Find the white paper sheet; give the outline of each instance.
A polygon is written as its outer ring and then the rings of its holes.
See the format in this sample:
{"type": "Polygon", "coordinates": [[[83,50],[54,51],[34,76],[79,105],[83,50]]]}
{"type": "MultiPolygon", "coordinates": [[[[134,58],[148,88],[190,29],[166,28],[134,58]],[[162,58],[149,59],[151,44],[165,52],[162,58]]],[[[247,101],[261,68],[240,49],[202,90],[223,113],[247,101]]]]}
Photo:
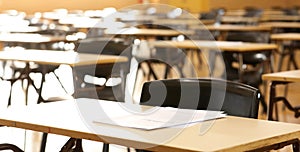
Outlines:
{"type": "Polygon", "coordinates": [[[181,125],[183,126],[188,124],[205,121],[215,119],[222,118],[226,116],[222,111],[217,111],[195,110],[181,109],[166,107],[155,107],[154,111],[144,113],[140,112],[140,113],[123,112],[119,110],[126,110],[119,107],[118,112],[123,114],[119,115],[114,114],[113,116],[105,117],[95,120],[94,119],[94,123],[101,123],[120,126],[126,127],[135,128],[146,130],[150,130],[168,127],[180,126],[181,125]]]}

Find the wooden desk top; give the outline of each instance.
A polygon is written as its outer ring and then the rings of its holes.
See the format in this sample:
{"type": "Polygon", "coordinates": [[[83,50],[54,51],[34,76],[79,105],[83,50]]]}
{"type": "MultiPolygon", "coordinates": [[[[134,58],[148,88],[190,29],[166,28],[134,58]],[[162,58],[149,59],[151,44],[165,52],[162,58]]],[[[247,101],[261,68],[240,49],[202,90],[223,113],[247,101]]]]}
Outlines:
{"type": "MultiPolygon", "coordinates": [[[[246,10],[229,10],[225,12],[225,16],[242,16],[246,14],[246,10]]],[[[284,12],[280,10],[268,10],[264,9],[262,13],[262,16],[277,15],[284,15],[284,12]]]]}
{"type": "Polygon", "coordinates": [[[257,17],[251,17],[235,16],[223,16],[221,20],[222,23],[254,23],[259,21],[259,18],[257,17]]]}
{"type": "Polygon", "coordinates": [[[264,26],[247,25],[236,25],[226,24],[223,24],[219,25],[209,25],[205,27],[209,30],[226,31],[270,31],[271,29],[270,27],[264,26]]]}
{"type": "Polygon", "coordinates": [[[287,71],[279,72],[264,74],[262,75],[262,79],[268,81],[273,81],[290,82],[300,82],[300,70],[290,70],[292,71],[287,71]]]}
{"type": "Polygon", "coordinates": [[[188,34],[188,35],[192,34],[192,31],[186,31],[185,33],[181,33],[180,31],[173,30],[155,29],[144,29],[128,28],[124,28],[124,29],[106,30],[105,29],[105,34],[112,35],[117,35],[134,36],[177,36],[183,34],[188,34]]]}
{"type": "Polygon", "coordinates": [[[74,23],[73,26],[75,28],[83,28],[88,29],[90,28],[105,29],[113,27],[118,28],[123,28],[127,26],[129,26],[122,22],[108,22],[99,21],[95,22],[82,22],[74,23]]]}
{"type": "Polygon", "coordinates": [[[72,52],[63,51],[45,50],[10,50],[8,51],[0,51],[0,60],[11,60],[29,62],[34,62],[40,64],[46,64],[55,65],[66,64],[72,66],[82,66],[87,65],[104,64],[120,62],[126,62],[129,60],[125,57],[116,56],[110,55],[104,55],[88,54],[72,52]]]}
{"type": "MultiPolygon", "coordinates": [[[[196,25],[200,24],[200,25],[202,24],[201,20],[194,18],[190,18],[192,19],[158,19],[153,21],[153,24],[163,25],[166,24],[172,24],[177,25],[175,24],[183,25],[181,24],[186,25],[196,25]]],[[[213,22],[215,21],[213,20],[206,20],[206,22],[214,23],[213,22]]]]}
{"type": "Polygon", "coordinates": [[[42,31],[42,28],[41,27],[33,26],[20,26],[14,25],[16,26],[0,26],[0,32],[8,32],[23,33],[29,33],[42,31]]]}
{"type": "Polygon", "coordinates": [[[87,23],[95,25],[96,24],[99,22],[101,22],[101,19],[90,18],[85,16],[79,16],[75,17],[73,16],[71,17],[66,17],[60,18],[58,22],[60,23],[58,24],[68,25],[72,25],[84,23],[87,23]]]}
{"type": "Polygon", "coordinates": [[[171,47],[187,49],[217,49],[224,51],[228,51],[245,52],[252,51],[271,50],[278,49],[278,46],[274,44],[260,43],[247,43],[243,42],[223,41],[196,41],[186,40],[184,41],[158,41],[150,42],[151,45],[158,47],[171,47]]]}
{"type": "Polygon", "coordinates": [[[270,15],[266,16],[262,16],[260,19],[260,21],[298,21],[300,20],[300,16],[296,15],[270,15]]]}
{"type": "Polygon", "coordinates": [[[97,112],[102,109],[107,110],[113,110],[116,106],[120,108],[120,103],[105,101],[99,101],[92,99],[77,99],[75,103],[74,100],[54,102],[35,105],[31,105],[27,107],[10,108],[0,111],[0,124],[2,125],[61,135],[68,136],[75,138],[80,138],[103,142],[104,140],[109,143],[122,145],[127,147],[140,148],[147,146],[156,146],[149,149],[155,151],[245,151],[288,140],[300,137],[300,125],[278,122],[244,118],[228,116],[224,118],[216,120],[209,129],[201,136],[200,131],[204,123],[199,123],[181,128],[166,128],[148,131],[111,125],[101,124],[96,124],[92,122],[97,118],[97,112]],[[168,140],[164,141],[160,141],[161,138],[177,131],[181,131],[176,133],[168,140]],[[92,117],[85,118],[86,114],[92,117]]]}
{"type": "Polygon", "coordinates": [[[242,10],[229,10],[225,11],[224,17],[225,16],[243,16],[246,12],[247,11],[240,9],[242,10]]]}
{"type": "Polygon", "coordinates": [[[281,33],[277,34],[272,34],[271,37],[272,40],[300,40],[300,33],[281,33]]]}
{"type": "Polygon", "coordinates": [[[29,43],[45,43],[52,42],[67,41],[66,37],[64,36],[56,36],[44,35],[38,34],[20,33],[9,33],[11,34],[6,33],[2,33],[1,35],[0,33],[0,41],[3,42],[12,42],[29,43]]]}
{"type": "Polygon", "coordinates": [[[266,22],[258,24],[261,26],[265,26],[273,28],[300,28],[300,23],[298,22],[266,22]]]}

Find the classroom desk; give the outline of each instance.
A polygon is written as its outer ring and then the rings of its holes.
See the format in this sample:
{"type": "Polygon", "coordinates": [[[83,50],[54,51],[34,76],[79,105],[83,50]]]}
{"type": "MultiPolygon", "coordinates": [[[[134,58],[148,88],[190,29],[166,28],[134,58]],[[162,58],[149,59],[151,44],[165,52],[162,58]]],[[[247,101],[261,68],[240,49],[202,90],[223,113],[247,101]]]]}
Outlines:
{"type": "MultiPolygon", "coordinates": [[[[236,42],[230,41],[232,42],[226,41],[196,41],[186,40],[184,41],[155,41],[150,43],[152,46],[157,47],[168,47],[197,50],[205,49],[214,50],[227,51],[234,52],[238,53],[239,69],[240,74],[242,74],[243,68],[243,53],[250,52],[268,51],[277,50],[278,48],[276,44],[254,43],[236,42]]],[[[272,64],[271,67],[272,69],[272,64]]]]}
{"type": "MultiPolygon", "coordinates": [[[[42,73],[42,77],[40,89],[35,88],[39,95],[38,103],[43,101],[41,94],[41,90],[43,86],[43,82],[45,81],[45,74],[51,72],[52,72],[53,68],[49,69],[48,70],[48,66],[58,66],[62,64],[68,65],[79,70],[83,69],[100,64],[104,65],[106,64],[110,64],[126,62],[129,60],[125,57],[116,56],[110,55],[104,55],[88,54],[64,51],[44,50],[22,50],[15,49],[17,50],[0,51],[0,60],[7,61],[9,60],[14,61],[19,61],[26,62],[26,66],[23,71],[24,77],[28,79],[29,83],[35,87],[32,81],[29,76],[30,71],[31,71],[30,67],[29,62],[33,62],[38,64],[42,67],[40,72],[42,73]]],[[[83,79],[85,73],[74,73],[73,69],[74,78],[75,82],[80,83],[83,79]]],[[[74,86],[81,86],[75,83],[74,86]]],[[[27,94],[26,96],[26,102],[27,100],[27,94]]],[[[94,71],[89,71],[92,72],[94,71]]]]}
{"type": "Polygon", "coordinates": [[[297,29],[299,29],[300,27],[300,23],[298,22],[265,22],[258,24],[261,26],[265,26],[273,28],[271,29],[282,28],[297,29]]]}
{"type": "Polygon", "coordinates": [[[297,41],[300,40],[300,33],[280,33],[276,34],[272,34],[271,37],[272,40],[284,41],[287,40],[293,40],[297,41]]]}
{"type": "Polygon", "coordinates": [[[43,30],[43,28],[36,26],[21,26],[13,25],[15,26],[10,26],[6,25],[8,26],[0,26],[0,32],[5,32],[20,33],[29,33],[38,32],[43,30]]]}
{"type": "Polygon", "coordinates": [[[69,17],[71,16],[67,17],[69,16],[61,18],[58,21],[59,24],[66,25],[74,25],[78,24],[87,23],[94,25],[98,23],[99,22],[101,22],[101,19],[95,18],[91,18],[83,16],[79,16],[75,17],[73,16],[69,17]]]}
{"type": "Polygon", "coordinates": [[[242,24],[254,24],[258,22],[259,20],[259,18],[257,17],[251,17],[235,16],[224,16],[221,18],[221,22],[225,24],[237,24],[235,23],[242,24]]]}
{"type": "MultiPolygon", "coordinates": [[[[208,30],[225,31],[244,31],[242,32],[250,31],[248,32],[255,31],[269,31],[272,29],[269,27],[254,25],[238,25],[226,24],[222,24],[220,25],[208,25],[204,27],[208,29],[208,30]]],[[[199,29],[203,29],[204,25],[203,27],[199,27],[199,29]]],[[[197,29],[196,26],[195,29],[197,29]]]]}
{"type": "Polygon", "coordinates": [[[44,64],[57,65],[66,64],[74,67],[77,66],[84,66],[94,64],[103,64],[119,62],[127,62],[128,59],[125,57],[110,55],[100,55],[92,54],[78,53],[71,51],[66,51],[44,50],[38,50],[24,49],[26,50],[20,49],[21,50],[15,49],[17,50],[11,49],[13,50],[5,51],[0,51],[0,60],[10,60],[28,62],[34,62],[38,64],[44,64]]]}
{"type": "Polygon", "coordinates": [[[300,20],[300,16],[298,15],[269,15],[265,16],[262,16],[260,19],[260,21],[289,21],[293,22],[298,21],[300,20]]]}
{"type": "MultiPolygon", "coordinates": [[[[295,112],[295,117],[299,117],[300,115],[300,107],[293,107],[288,101],[285,97],[276,97],[276,86],[278,85],[291,83],[296,82],[300,82],[300,70],[291,70],[293,71],[288,71],[271,73],[262,75],[262,79],[265,81],[270,81],[270,88],[269,103],[268,120],[273,120],[273,108],[276,102],[277,103],[279,101],[283,101],[287,108],[290,110],[295,112]]],[[[276,118],[278,121],[278,113],[276,108],[276,118]]]]}
{"type": "Polygon", "coordinates": [[[273,44],[261,43],[249,43],[245,42],[229,41],[204,41],[198,40],[194,41],[190,40],[186,40],[182,41],[156,41],[149,43],[155,46],[162,47],[172,47],[190,49],[202,49],[200,48],[207,49],[219,49],[224,51],[243,52],[248,52],[266,50],[270,50],[277,49],[277,45],[273,44]]]}
{"type": "Polygon", "coordinates": [[[242,9],[238,10],[229,10],[225,11],[224,17],[225,16],[243,16],[246,12],[246,10],[242,9]]]}
{"type": "Polygon", "coordinates": [[[196,18],[192,18],[192,17],[189,19],[161,19],[153,20],[152,24],[163,25],[188,25],[186,26],[194,25],[211,24],[212,24],[216,21],[212,20],[200,20],[196,18]]]}
{"type": "MultiPolygon", "coordinates": [[[[246,10],[229,10],[225,12],[225,16],[242,16],[246,14],[246,10]]],[[[268,10],[264,9],[262,13],[262,16],[266,16],[279,15],[283,15],[284,13],[283,11],[279,10],[268,10]]]]}
{"type": "Polygon", "coordinates": [[[30,45],[28,46],[24,46],[29,49],[32,48],[42,48],[43,45],[50,44],[58,42],[72,42],[77,40],[69,40],[65,37],[67,36],[58,36],[44,35],[32,33],[1,33],[0,36],[0,42],[8,44],[10,46],[15,46],[30,45]]]}
{"type": "Polygon", "coordinates": [[[191,31],[184,31],[184,33],[183,33],[180,31],[174,30],[156,29],[146,29],[128,28],[124,28],[122,29],[117,29],[105,30],[105,34],[110,35],[116,35],[128,37],[128,36],[141,37],[174,37],[180,35],[190,35],[194,33],[191,31]]]}
{"type": "MultiPolygon", "coordinates": [[[[181,128],[177,128],[181,131],[169,139],[162,142],[161,137],[175,131],[177,127],[166,128],[147,131],[143,130],[123,127],[115,125],[102,124],[98,123],[96,125],[93,121],[97,119],[97,108],[108,109],[113,109],[122,106],[122,103],[118,103],[104,104],[100,107],[101,103],[111,101],[106,101],[91,99],[77,99],[72,100],[33,105],[25,107],[14,108],[10,108],[0,111],[0,124],[7,126],[60,135],[68,136],[74,139],[85,139],[113,144],[116,144],[139,149],[146,148],[152,151],[212,151],[262,151],[268,148],[276,148],[280,147],[280,143],[287,142],[285,145],[293,143],[298,146],[298,139],[300,136],[300,125],[280,122],[261,120],[229,116],[213,121],[209,130],[200,135],[201,126],[211,122],[203,123],[197,123],[181,128]],[[92,114],[90,118],[85,119],[84,114],[92,114]],[[84,109],[84,107],[92,107],[93,110],[84,109]]],[[[140,106],[144,110],[150,107],[140,106]]]]}
{"type": "Polygon", "coordinates": [[[289,65],[292,63],[295,68],[298,69],[298,66],[296,62],[295,55],[295,49],[297,49],[297,46],[295,46],[291,45],[291,43],[287,45],[288,47],[286,51],[283,47],[285,41],[297,41],[298,44],[300,40],[300,33],[280,33],[278,34],[272,34],[271,36],[271,40],[276,42],[280,45],[282,46],[282,50],[280,50],[280,59],[278,65],[278,71],[282,70],[281,69],[282,63],[285,56],[289,56],[290,58],[288,66],[289,69],[289,65]]]}
{"type": "Polygon", "coordinates": [[[220,25],[209,25],[205,26],[193,27],[194,30],[205,30],[216,31],[220,31],[220,36],[219,34],[218,40],[225,40],[227,36],[228,32],[247,32],[270,32],[272,28],[264,26],[250,25],[236,25],[226,24],[222,24],[220,25]]]}
{"type": "Polygon", "coordinates": [[[117,17],[117,21],[118,20],[125,23],[133,26],[143,24],[150,24],[155,20],[159,18],[158,16],[146,15],[132,15],[124,14],[122,15],[117,17]]]}
{"type": "Polygon", "coordinates": [[[123,28],[129,26],[125,24],[126,23],[120,22],[108,22],[98,21],[94,23],[95,22],[83,22],[79,21],[81,22],[75,23],[74,22],[73,27],[79,29],[105,29],[114,27],[117,28],[123,28]]]}
{"type": "Polygon", "coordinates": [[[31,33],[33,34],[27,33],[4,33],[0,34],[0,40],[1,42],[5,42],[26,43],[37,43],[35,44],[42,43],[50,43],[55,42],[66,41],[66,37],[64,36],[55,36],[45,35],[37,34],[31,33]]]}
{"type": "Polygon", "coordinates": [[[74,43],[79,39],[75,37],[61,36],[48,35],[32,33],[0,33],[0,42],[5,46],[12,47],[19,46],[23,47],[27,49],[51,49],[53,44],[60,42],[69,43],[74,43]]]}

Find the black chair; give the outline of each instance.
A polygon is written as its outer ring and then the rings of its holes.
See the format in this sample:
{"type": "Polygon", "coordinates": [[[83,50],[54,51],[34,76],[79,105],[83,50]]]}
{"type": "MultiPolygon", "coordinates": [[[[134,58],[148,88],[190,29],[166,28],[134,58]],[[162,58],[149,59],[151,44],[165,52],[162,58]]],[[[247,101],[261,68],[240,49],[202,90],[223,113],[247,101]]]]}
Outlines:
{"type": "Polygon", "coordinates": [[[75,87],[78,89],[75,93],[76,97],[85,97],[101,99],[120,101],[123,102],[125,93],[124,89],[126,74],[129,73],[130,65],[130,61],[132,57],[132,49],[131,44],[127,44],[127,43],[124,39],[116,38],[91,38],[80,41],[76,50],[80,53],[102,54],[109,55],[116,55],[125,56],[128,58],[128,62],[125,64],[123,63],[119,64],[117,63],[113,65],[112,64],[102,65],[97,65],[93,66],[89,69],[78,69],[81,67],[75,67],[76,73],[81,75],[81,80],[84,80],[85,75],[89,75],[95,78],[105,78],[106,80],[103,86],[89,82],[85,81],[81,82],[80,86],[75,87]],[[121,78],[122,82],[112,86],[107,85],[108,80],[112,78],[121,78]],[[96,88],[97,96],[93,96],[93,92],[96,88]]]}
{"type": "Polygon", "coordinates": [[[166,107],[172,107],[188,109],[209,110],[220,110],[224,111],[229,115],[253,118],[257,118],[258,114],[258,103],[260,96],[258,89],[245,84],[225,80],[217,79],[201,78],[203,79],[174,79],[160,80],[152,81],[144,83],[142,90],[140,101],[140,104],[145,105],[157,106],[166,107]]]}
{"type": "MultiPolygon", "coordinates": [[[[284,44],[283,45],[283,50],[284,51],[280,52],[280,58],[278,64],[278,71],[282,71],[282,64],[285,57],[288,56],[289,58],[286,71],[287,70],[290,70],[291,66],[292,65],[296,70],[299,67],[296,61],[297,61],[296,56],[296,51],[298,51],[300,47],[300,42],[298,41],[291,41],[290,43],[284,44]]],[[[284,14],[287,15],[295,16],[299,16],[299,8],[295,6],[295,7],[283,9],[284,14]]],[[[277,33],[299,33],[300,31],[298,28],[284,28],[278,30],[277,33]]],[[[294,21],[292,22],[297,22],[295,21],[294,21]]]]}
{"type": "Polygon", "coordinates": [[[144,75],[146,75],[145,71],[147,71],[142,68],[142,64],[146,64],[149,71],[148,76],[147,74],[147,78],[149,81],[152,75],[155,80],[158,80],[159,78],[156,73],[153,67],[153,66],[158,64],[166,66],[165,67],[165,72],[163,77],[164,79],[168,78],[172,68],[176,68],[179,74],[179,77],[185,77],[183,71],[182,71],[186,57],[186,55],[184,51],[180,49],[176,48],[158,47],[154,47],[149,45],[147,41],[141,41],[141,43],[137,48],[134,57],[138,62],[139,63],[138,68],[138,70],[141,69],[144,71],[144,75]],[[146,45],[144,49],[142,45],[146,45]]]}
{"type": "Polygon", "coordinates": [[[246,7],[245,10],[246,11],[244,15],[242,16],[247,17],[261,17],[261,16],[263,12],[263,10],[258,8],[252,7],[246,7]]]}
{"type": "MultiPolygon", "coordinates": [[[[238,61],[238,56],[236,53],[230,52],[225,52],[227,51],[223,52],[222,53],[226,69],[226,73],[224,73],[223,78],[234,81],[239,81],[246,84],[250,85],[256,88],[260,88],[259,87],[263,82],[261,78],[262,74],[267,72],[268,71],[273,71],[272,62],[271,63],[272,56],[271,58],[272,53],[271,51],[267,51],[261,52],[260,51],[243,53],[243,67],[245,67],[242,72],[240,74],[237,68],[233,66],[233,63],[238,61]]],[[[230,41],[255,42],[256,43],[268,43],[269,41],[269,33],[267,32],[230,32],[225,40],[230,41]]],[[[267,110],[267,106],[263,96],[261,100],[264,110],[262,111],[266,112],[267,110]]]]}
{"type": "MultiPolygon", "coordinates": [[[[113,65],[109,64],[105,65],[96,65],[82,68],[80,67],[74,67],[73,69],[76,74],[74,98],[79,98],[84,97],[100,99],[111,100],[122,102],[124,102],[125,94],[125,78],[127,73],[129,73],[130,63],[132,52],[131,45],[127,44],[124,39],[114,38],[90,38],[79,41],[77,45],[76,51],[80,53],[100,54],[125,56],[129,58],[127,64],[121,63],[121,65],[113,65]],[[96,84],[92,82],[85,81],[84,78],[87,74],[95,78],[105,78],[106,82],[103,86],[96,84]],[[122,80],[119,84],[111,86],[107,85],[107,83],[110,78],[121,78],[122,80]]],[[[75,151],[82,152],[82,139],[70,138],[60,151],[75,151]]],[[[47,137],[47,133],[44,133],[42,139],[41,147],[41,151],[45,151],[47,137]]],[[[104,143],[103,148],[103,152],[109,152],[109,144],[104,143]]]]}
{"type": "Polygon", "coordinates": [[[217,9],[213,9],[207,12],[204,12],[200,13],[199,17],[200,21],[202,18],[202,20],[207,19],[212,19],[216,21],[214,22],[219,24],[221,23],[221,19],[225,12],[225,9],[223,8],[219,8],[217,9]]]}
{"type": "MultiPolygon", "coordinates": [[[[225,80],[204,78],[196,79],[184,78],[186,79],[170,79],[160,80],[145,82],[143,86],[140,101],[140,105],[145,105],[165,107],[170,107],[186,109],[205,110],[210,110],[225,111],[229,115],[252,118],[258,118],[258,101],[260,97],[259,91],[255,88],[245,84],[225,80]]],[[[138,148],[137,152],[149,152],[146,150],[139,150],[138,148]]]]}
{"type": "MultiPolygon", "coordinates": [[[[210,110],[221,110],[225,112],[229,115],[243,117],[254,118],[258,118],[258,108],[259,110],[258,102],[260,97],[260,92],[255,88],[245,84],[231,81],[218,79],[203,78],[201,79],[176,79],[160,80],[152,81],[144,83],[141,95],[140,104],[145,105],[167,107],[183,108],[187,109],[210,110]]],[[[288,145],[293,145],[293,151],[299,151],[298,140],[293,140],[293,141],[277,143],[273,145],[264,148],[263,151],[276,150],[284,147],[288,145]]],[[[136,150],[139,152],[148,152],[145,150],[136,150]]]]}
{"type": "MultiPolygon", "coordinates": [[[[184,74],[182,70],[184,65],[185,58],[186,56],[182,49],[174,48],[169,48],[159,47],[155,47],[156,52],[152,57],[158,62],[156,63],[161,63],[165,64],[166,68],[165,69],[165,73],[164,78],[166,79],[170,73],[171,68],[173,67],[177,68],[180,77],[184,77],[184,74]]],[[[152,62],[155,63],[155,61],[152,62]]]]}

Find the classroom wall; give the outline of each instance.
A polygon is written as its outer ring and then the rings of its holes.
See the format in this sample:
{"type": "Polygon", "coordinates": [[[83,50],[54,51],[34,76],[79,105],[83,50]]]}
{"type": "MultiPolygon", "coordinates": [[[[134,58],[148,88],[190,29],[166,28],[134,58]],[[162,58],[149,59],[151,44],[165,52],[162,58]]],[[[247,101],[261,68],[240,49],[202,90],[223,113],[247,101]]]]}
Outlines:
{"type": "Polygon", "coordinates": [[[159,3],[168,4],[179,7],[183,8],[192,12],[199,12],[206,11],[212,8],[216,8],[223,7],[229,9],[240,9],[246,6],[253,6],[261,8],[270,8],[273,6],[290,7],[295,5],[300,6],[300,0],[0,0],[0,10],[14,9],[26,12],[26,13],[31,14],[38,11],[42,12],[49,11],[59,8],[66,8],[70,10],[81,9],[81,10],[94,9],[102,9],[106,7],[116,7],[117,9],[121,9],[128,6],[144,2],[155,2],[159,3]]]}
{"type": "Polygon", "coordinates": [[[248,6],[251,6],[264,9],[272,8],[274,6],[279,6],[285,8],[285,7],[300,6],[300,0],[160,0],[160,3],[168,4],[183,8],[192,12],[200,12],[207,11],[214,8],[218,8],[222,7],[228,9],[240,9],[244,8],[248,6]]]}
{"type": "Polygon", "coordinates": [[[210,8],[209,7],[210,0],[160,0],[160,3],[167,4],[178,7],[182,8],[188,11],[193,13],[209,11],[210,8]]]}
{"type": "Polygon", "coordinates": [[[300,1],[298,0],[210,0],[209,5],[210,8],[218,8],[223,7],[227,9],[241,9],[247,6],[253,6],[259,8],[267,9],[272,7],[275,6],[285,7],[289,7],[297,5],[300,6],[300,1]]]}
{"type": "Polygon", "coordinates": [[[298,0],[286,0],[287,2],[287,6],[290,6],[288,7],[293,6],[300,6],[300,1],[298,0]]]}
{"type": "Polygon", "coordinates": [[[120,9],[131,5],[136,4],[141,1],[139,0],[0,0],[0,10],[15,9],[21,11],[23,11],[29,14],[39,11],[43,12],[48,11],[59,8],[66,8],[70,10],[74,10],[79,9],[83,10],[92,9],[102,9],[106,7],[115,7],[118,9],[120,9]]]}

